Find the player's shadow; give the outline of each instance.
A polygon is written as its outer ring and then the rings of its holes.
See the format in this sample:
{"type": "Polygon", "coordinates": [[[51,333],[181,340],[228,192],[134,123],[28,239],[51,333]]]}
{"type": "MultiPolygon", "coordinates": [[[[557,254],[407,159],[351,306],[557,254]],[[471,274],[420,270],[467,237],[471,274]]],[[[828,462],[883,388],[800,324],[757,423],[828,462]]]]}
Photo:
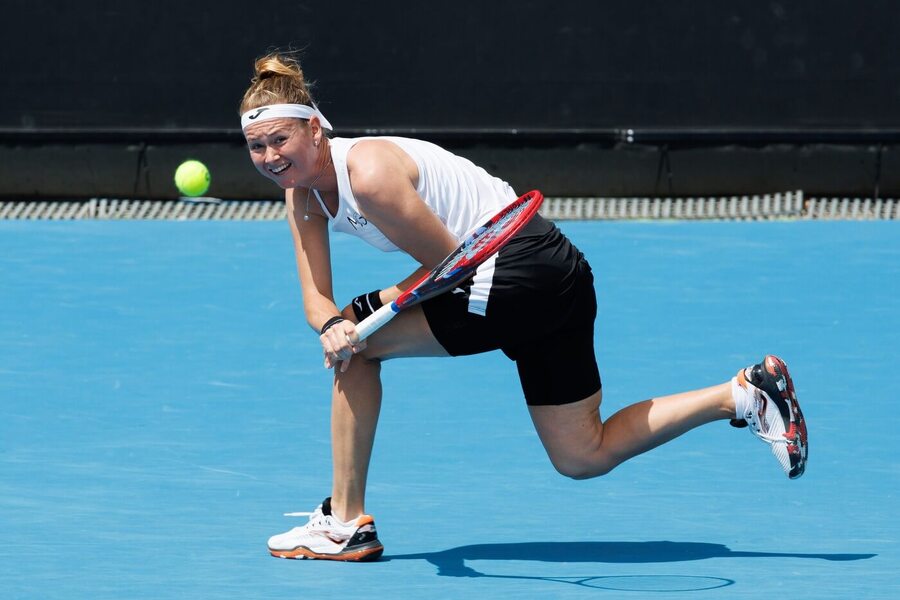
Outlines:
{"type": "Polygon", "coordinates": [[[539,542],[484,544],[463,546],[437,552],[387,556],[382,560],[425,560],[437,567],[438,575],[452,577],[481,577],[488,576],[467,566],[466,560],[525,561],[535,561],[549,563],[661,563],[702,560],[713,558],[790,558],[833,561],[852,561],[873,558],[876,554],[848,554],[734,551],[721,544],[694,542],[649,541],[645,542],[539,542]]]}

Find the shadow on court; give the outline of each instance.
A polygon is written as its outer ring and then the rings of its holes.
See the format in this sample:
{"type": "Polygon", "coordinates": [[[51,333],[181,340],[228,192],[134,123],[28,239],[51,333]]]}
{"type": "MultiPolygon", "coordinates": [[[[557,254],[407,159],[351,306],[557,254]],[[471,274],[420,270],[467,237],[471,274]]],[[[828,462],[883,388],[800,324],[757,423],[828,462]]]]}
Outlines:
{"type": "Polygon", "coordinates": [[[643,542],[533,542],[498,544],[482,544],[463,546],[438,552],[388,556],[382,560],[425,560],[436,566],[440,576],[457,577],[480,577],[489,576],[466,566],[465,560],[534,561],[552,563],[662,563],[700,560],[714,558],[779,558],[814,559],[832,561],[852,561],[874,558],[877,554],[839,554],[756,552],[734,551],[721,544],[694,542],[649,541],[643,542]]]}

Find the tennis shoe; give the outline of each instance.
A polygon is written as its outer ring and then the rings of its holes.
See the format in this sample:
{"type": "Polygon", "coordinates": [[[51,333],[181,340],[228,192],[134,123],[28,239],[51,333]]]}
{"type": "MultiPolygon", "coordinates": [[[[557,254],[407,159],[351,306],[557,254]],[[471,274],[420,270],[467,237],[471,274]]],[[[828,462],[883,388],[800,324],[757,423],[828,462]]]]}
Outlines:
{"type": "Polygon", "coordinates": [[[348,523],[343,523],[333,516],[331,510],[331,498],[328,498],[311,513],[289,513],[285,516],[309,516],[309,521],[304,525],[272,537],[268,541],[268,548],[272,556],[293,559],[321,559],[343,561],[372,561],[380,557],[384,548],[378,539],[373,517],[369,515],[362,515],[348,523]]]}
{"type": "Polygon", "coordinates": [[[736,378],[738,385],[752,393],[752,400],[746,413],[731,421],[735,427],[749,427],[751,433],[770,446],[773,453],[790,479],[799,478],[805,471],[808,453],[807,427],[799,405],[792,380],[784,361],[774,355],[767,355],[762,362],[739,371],[736,378]]]}

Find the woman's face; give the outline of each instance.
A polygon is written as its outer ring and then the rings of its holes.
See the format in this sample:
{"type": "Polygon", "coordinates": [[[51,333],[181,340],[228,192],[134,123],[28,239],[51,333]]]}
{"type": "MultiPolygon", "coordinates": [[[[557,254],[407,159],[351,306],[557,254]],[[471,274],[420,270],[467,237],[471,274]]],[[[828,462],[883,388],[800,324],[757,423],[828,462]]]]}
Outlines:
{"type": "Polygon", "coordinates": [[[312,131],[306,122],[293,118],[280,118],[260,122],[252,125],[245,130],[245,136],[252,162],[258,171],[284,189],[299,187],[309,187],[321,171],[321,167],[317,164],[319,155],[312,131]]]}

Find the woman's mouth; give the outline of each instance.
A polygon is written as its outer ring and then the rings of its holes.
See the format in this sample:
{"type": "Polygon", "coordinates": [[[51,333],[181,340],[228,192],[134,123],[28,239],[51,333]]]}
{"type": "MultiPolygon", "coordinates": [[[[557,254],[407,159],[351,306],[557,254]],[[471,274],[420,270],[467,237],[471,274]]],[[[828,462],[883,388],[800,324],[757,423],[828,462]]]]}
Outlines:
{"type": "Polygon", "coordinates": [[[286,171],[292,164],[288,162],[281,165],[268,167],[268,170],[275,175],[279,175],[286,171]]]}

